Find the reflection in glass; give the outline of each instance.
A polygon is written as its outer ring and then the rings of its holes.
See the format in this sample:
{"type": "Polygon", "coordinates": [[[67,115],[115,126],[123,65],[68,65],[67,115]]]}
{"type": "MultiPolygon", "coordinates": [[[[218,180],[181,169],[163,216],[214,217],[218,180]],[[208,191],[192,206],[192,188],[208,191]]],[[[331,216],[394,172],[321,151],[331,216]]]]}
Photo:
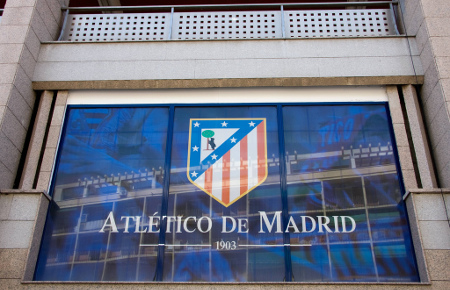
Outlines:
{"type": "Polygon", "coordinates": [[[281,210],[281,199],[279,167],[275,160],[279,154],[276,113],[276,107],[202,107],[176,108],[175,115],[168,216],[180,216],[182,222],[187,221],[187,227],[192,233],[182,231],[176,234],[175,229],[165,235],[167,244],[174,245],[166,247],[164,281],[282,281],[284,277],[284,255],[283,246],[283,237],[282,233],[259,233],[259,211],[271,212],[281,210]],[[194,174],[201,174],[203,168],[207,174],[209,167],[215,179],[220,175],[220,188],[222,195],[211,194],[198,182],[194,181],[194,174]],[[251,183],[251,164],[258,164],[255,170],[265,169],[267,178],[262,185],[242,190],[242,186],[251,183]],[[212,160],[196,169],[189,168],[190,179],[186,174],[187,163],[194,167],[193,159],[198,152],[200,160],[209,160],[208,156],[217,155],[216,163],[212,160]],[[225,192],[232,192],[241,190],[241,197],[230,204],[223,197],[225,192]],[[259,152],[263,155],[258,163],[252,163],[251,154],[258,156],[259,152]],[[256,141],[261,136],[268,141],[264,149],[265,139],[252,145],[252,133],[256,141]],[[210,231],[202,233],[201,229],[207,229],[207,218],[213,223],[210,231]],[[265,160],[267,155],[273,157],[266,164],[265,160]],[[198,144],[193,140],[198,137],[198,144]],[[264,133],[260,135],[259,130],[264,133]]]}
{"type": "Polygon", "coordinates": [[[153,280],[156,269],[157,247],[140,247],[140,243],[155,243],[154,233],[145,234],[140,232],[148,223],[148,217],[161,212],[163,171],[168,121],[168,108],[155,108],[147,107],[135,108],[127,107],[119,108],[73,107],[67,109],[64,134],[61,141],[52,194],[53,195],[35,275],[35,280],[102,281],[122,281],[153,280]],[[140,227],[137,226],[136,218],[140,218],[140,227]]]}
{"type": "Polygon", "coordinates": [[[169,120],[169,107],[68,107],[51,193],[53,197],[50,207],[35,275],[35,280],[92,281],[217,281],[224,282],[269,281],[307,281],[320,282],[343,281],[404,282],[419,281],[406,214],[387,110],[384,104],[344,105],[172,106],[173,120],[169,120]],[[164,180],[171,182],[169,188],[164,188],[164,180]],[[166,144],[173,144],[167,153],[166,144]]]}
{"type": "MultiPolygon", "coordinates": [[[[400,186],[386,110],[384,105],[353,105],[315,106],[283,106],[284,133],[287,159],[286,165],[288,174],[288,209],[290,215],[306,215],[325,222],[330,231],[323,227],[323,234],[290,231],[292,260],[292,267],[295,281],[395,281],[419,281],[412,253],[406,255],[412,248],[400,186]],[[355,223],[354,231],[346,233],[350,225],[342,225],[342,216],[351,217],[355,223]],[[305,244],[310,246],[295,248],[296,244],[305,244]]],[[[302,224],[298,223],[297,227],[301,228],[302,224]]]]}

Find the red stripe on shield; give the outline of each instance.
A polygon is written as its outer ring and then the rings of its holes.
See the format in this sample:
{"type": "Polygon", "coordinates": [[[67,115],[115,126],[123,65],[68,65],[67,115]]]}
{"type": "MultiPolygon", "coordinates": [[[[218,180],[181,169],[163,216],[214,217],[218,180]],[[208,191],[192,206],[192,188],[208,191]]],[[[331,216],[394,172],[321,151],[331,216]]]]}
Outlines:
{"type": "Polygon", "coordinates": [[[264,126],[264,122],[261,123],[261,124],[257,126],[257,140],[258,146],[257,150],[258,160],[258,183],[263,181],[265,179],[266,175],[266,150],[265,145],[264,126]]]}
{"type": "Polygon", "coordinates": [[[241,161],[240,170],[240,193],[241,195],[245,193],[248,189],[248,145],[247,136],[246,136],[241,140],[240,145],[240,157],[241,161]]]}
{"type": "Polygon", "coordinates": [[[212,186],[213,170],[211,165],[205,172],[205,190],[208,192],[212,193],[212,186]]]}
{"type": "Polygon", "coordinates": [[[223,166],[222,169],[222,203],[223,201],[227,205],[230,201],[230,151],[229,151],[223,156],[222,161],[223,166]]]}

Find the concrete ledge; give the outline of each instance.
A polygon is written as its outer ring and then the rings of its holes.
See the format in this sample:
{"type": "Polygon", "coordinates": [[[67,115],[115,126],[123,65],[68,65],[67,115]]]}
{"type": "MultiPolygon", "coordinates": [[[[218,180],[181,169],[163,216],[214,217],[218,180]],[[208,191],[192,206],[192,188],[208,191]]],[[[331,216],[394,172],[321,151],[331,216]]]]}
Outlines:
{"type": "Polygon", "coordinates": [[[450,194],[450,189],[446,188],[414,188],[412,189],[408,189],[406,194],[412,194],[410,193],[417,194],[450,194]]]}
{"type": "Polygon", "coordinates": [[[415,45],[415,38],[395,37],[324,39],[297,39],[283,40],[279,39],[218,41],[111,42],[81,43],[67,43],[63,42],[42,44],[32,81],[36,90],[86,89],[124,89],[220,87],[283,86],[373,85],[396,84],[423,84],[423,70],[415,45]]]}
{"type": "Polygon", "coordinates": [[[163,89],[186,88],[210,88],[233,87],[268,87],[272,86],[287,87],[310,86],[335,86],[346,85],[350,86],[359,85],[392,85],[415,84],[423,84],[424,80],[424,76],[386,76],[382,77],[378,76],[359,76],[354,77],[310,77],[287,78],[240,78],[218,79],[182,79],[160,80],[110,80],[104,81],[100,80],[94,81],[34,81],[32,85],[34,90],[65,90],[88,89],[163,89]]]}
{"type": "Polygon", "coordinates": [[[34,286],[45,286],[49,289],[53,288],[62,289],[74,289],[78,288],[87,289],[90,287],[97,289],[110,289],[114,288],[127,289],[169,289],[173,290],[177,289],[184,290],[193,289],[198,290],[209,289],[236,289],[236,287],[242,287],[247,290],[278,289],[312,289],[331,289],[335,290],[352,289],[406,289],[410,290],[419,289],[440,289],[435,287],[430,288],[431,283],[407,283],[381,282],[377,283],[371,282],[316,282],[318,283],[286,282],[232,282],[227,283],[219,282],[130,282],[41,282],[35,281],[31,282],[21,282],[29,287],[34,286]]]}
{"type": "Polygon", "coordinates": [[[27,189],[0,189],[0,194],[8,195],[11,194],[34,194],[38,195],[42,194],[49,200],[51,200],[52,199],[50,195],[45,191],[41,190],[27,189]]]}
{"type": "Polygon", "coordinates": [[[25,189],[0,189],[0,193],[3,194],[37,194],[46,193],[40,190],[30,189],[23,190],[25,189]]]}

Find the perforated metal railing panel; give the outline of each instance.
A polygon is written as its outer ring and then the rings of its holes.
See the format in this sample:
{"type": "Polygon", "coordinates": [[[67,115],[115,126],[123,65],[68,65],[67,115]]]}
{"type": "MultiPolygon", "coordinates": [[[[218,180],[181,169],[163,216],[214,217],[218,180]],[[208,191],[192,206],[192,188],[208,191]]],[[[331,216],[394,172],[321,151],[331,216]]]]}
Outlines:
{"type": "Polygon", "coordinates": [[[170,13],[130,13],[126,14],[79,14],[69,15],[65,28],[63,39],[69,41],[78,41],[82,42],[89,41],[128,41],[151,40],[163,40],[168,39],[170,24],[169,26],[170,13]]]}
{"type": "Polygon", "coordinates": [[[364,36],[378,36],[395,35],[395,29],[392,20],[390,10],[386,9],[374,9],[370,10],[325,10],[303,11],[285,11],[286,38],[290,38],[339,37],[364,36]]]}
{"type": "Polygon", "coordinates": [[[241,39],[262,38],[278,38],[282,37],[281,25],[281,15],[279,11],[254,11],[250,12],[224,12],[176,13],[174,15],[173,39],[241,39]]]}
{"type": "Polygon", "coordinates": [[[292,10],[284,11],[283,16],[281,11],[249,11],[227,12],[175,12],[172,19],[172,13],[134,13],[100,14],[69,14],[62,40],[84,42],[89,41],[136,41],[165,40],[236,39],[293,38],[353,37],[364,36],[383,36],[396,34],[390,9],[361,9],[357,10],[292,10]]]}

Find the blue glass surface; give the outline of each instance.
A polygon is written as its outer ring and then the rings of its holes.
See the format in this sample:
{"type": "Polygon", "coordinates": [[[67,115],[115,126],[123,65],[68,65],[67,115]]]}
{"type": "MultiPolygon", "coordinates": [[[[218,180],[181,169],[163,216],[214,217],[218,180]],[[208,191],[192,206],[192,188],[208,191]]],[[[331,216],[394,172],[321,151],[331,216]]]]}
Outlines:
{"type": "Polygon", "coordinates": [[[70,106],[67,110],[64,131],[61,140],[51,193],[52,197],[35,274],[35,280],[102,281],[122,281],[153,280],[156,269],[157,247],[140,247],[141,242],[152,243],[156,234],[150,233],[144,237],[134,233],[137,229],[136,217],[142,218],[141,225],[156,212],[161,212],[163,176],[160,169],[164,166],[165,146],[167,140],[168,108],[143,107],[139,108],[124,107],[102,108],[92,107],[84,108],[70,106]],[[111,225],[110,213],[117,231],[111,225]],[[134,217],[130,218],[121,219],[123,216],[134,217]],[[128,234],[120,234],[128,230],[128,234]],[[143,275],[144,268],[148,271],[143,275]]]}
{"type": "Polygon", "coordinates": [[[335,281],[410,282],[419,280],[401,187],[394,142],[385,104],[365,104],[325,105],[172,106],[173,118],[169,117],[169,107],[80,107],[68,107],[51,190],[52,197],[35,274],[35,280],[52,281],[221,281],[225,282],[268,281],[301,281],[328,282],[335,281]]]}
{"type": "Polygon", "coordinates": [[[419,281],[412,252],[407,256],[406,251],[412,251],[412,243],[403,202],[392,138],[385,105],[334,105],[332,106],[285,106],[283,110],[284,130],[288,162],[288,188],[289,214],[293,216],[311,216],[318,222],[319,218],[326,223],[330,231],[323,227],[322,235],[290,232],[291,247],[296,244],[307,244],[307,249],[293,249],[292,267],[295,281],[419,281]],[[356,228],[350,232],[349,218],[344,218],[347,222],[347,232],[343,230],[342,216],[353,218],[356,228]],[[306,250],[309,254],[308,258],[300,255],[306,250]],[[308,268],[304,265],[308,263],[312,263],[308,268]]]}
{"type": "MultiPolygon", "coordinates": [[[[173,139],[168,216],[182,216],[184,221],[185,217],[210,218],[212,223],[212,230],[206,233],[194,232],[167,233],[165,237],[166,244],[174,245],[173,249],[166,249],[165,264],[171,264],[171,270],[164,273],[164,281],[282,281],[284,277],[284,260],[283,241],[283,233],[260,233],[258,211],[282,210],[280,184],[279,165],[269,166],[265,186],[258,186],[229,206],[225,205],[189,181],[185,171],[188,163],[192,166],[193,161],[188,162],[188,148],[195,146],[188,143],[195,137],[189,135],[190,127],[195,128],[194,123],[199,122],[198,129],[204,125],[215,131],[217,136],[222,128],[233,128],[237,126],[249,128],[247,124],[254,120],[256,128],[261,122],[260,118],[266,118],[267,154],[272,158],[279,159],[276,106],[255,107],[243,106],[241,107],[197,107],[175,108],[174,139],[173,139]],[[233,220],[238,224],[238,219],[245,220],[245,231],[233,230],[233,220]],[[220,242],[225,243],[225,248],[221,247],[220,242]]],[[[217,149],[208,151],[208,154],[219,154],[224,147],[219,145],[217,149]]],[[[239,131],[235,135],[231,134],[231,138],[236,137],[239,145],[239,131]]],[[[233,179],[227,187],[232,190],[233,179]]],[[[233,154],[229,161],[233,162],[233,154]]],[[[220,141],[216,136],[216,143],[220,141]]],[[[249,134],[247,130],[243,135],[249,134]]]]}

